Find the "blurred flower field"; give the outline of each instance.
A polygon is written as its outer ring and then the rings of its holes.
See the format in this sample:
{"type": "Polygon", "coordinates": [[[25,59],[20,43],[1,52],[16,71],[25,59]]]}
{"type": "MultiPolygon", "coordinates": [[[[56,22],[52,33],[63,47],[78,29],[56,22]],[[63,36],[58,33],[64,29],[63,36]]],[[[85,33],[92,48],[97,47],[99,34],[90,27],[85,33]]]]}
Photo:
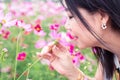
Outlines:
{"type": "Polygon", "coordinates": [[[66,78],[55,71],[51,70],[48,66],[49,62],[47,61],[39,61],[39,54],[42,48],[50,42],[59,39],[60,43],[67,47],[69,50],[72,57],[73,55],[73,64],[74,64],[78,67],[86,74],[92,77],[94,76],[96,69],[96,63],[95,58],[92,53],[90,49],[80,50],[75,46],[69,43],[69,39],[70,40],[74,38],[70,33],[65,30],[64,26],[67,20],[67,17],[63,7],[62,6],[58,1],[46,0],[31,1],[27,0],[26,1],[22,0],[12,0],[8,2],[0,2],[0,80],[67,80],[66,78]]]}

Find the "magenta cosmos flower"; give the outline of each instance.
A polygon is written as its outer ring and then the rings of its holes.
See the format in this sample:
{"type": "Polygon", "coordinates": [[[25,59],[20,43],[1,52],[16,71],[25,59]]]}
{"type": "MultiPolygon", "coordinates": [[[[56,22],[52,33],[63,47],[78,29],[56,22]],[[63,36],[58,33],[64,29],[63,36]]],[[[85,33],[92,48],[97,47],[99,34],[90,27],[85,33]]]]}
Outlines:
{"type": "Polygon", "coordinates": [[[2,31],[2,36],[4,39],[8,39],[10,35],[10,31],[6,30],[2,30],[1,33],[2,31]]]}
{"type": "Polygon", "coordinates": [[[40,32],[42,29],[40,25],[38,24],[33,28],[38,32],[40,32]]]}
{"type": "Polygon", "coordinates": [[[20,52],[19,54],[18,52],[17,59],[19,61],[24,61],[26,58],[26,52],[20,52]]]}

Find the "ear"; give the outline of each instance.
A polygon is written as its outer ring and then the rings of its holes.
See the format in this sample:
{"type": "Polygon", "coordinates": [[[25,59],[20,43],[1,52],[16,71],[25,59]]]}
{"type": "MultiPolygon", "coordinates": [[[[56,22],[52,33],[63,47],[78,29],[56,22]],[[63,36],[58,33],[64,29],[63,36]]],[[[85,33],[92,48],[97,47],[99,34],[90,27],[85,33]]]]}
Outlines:
{"type": "Polygon", "coordinates": [[[101,21],[102,23],[100,24],[106,23],[104,24],[108,24],[109,20],[109,16],[105,11],[99,10],[100,15],[101,17],[101,21]]]}

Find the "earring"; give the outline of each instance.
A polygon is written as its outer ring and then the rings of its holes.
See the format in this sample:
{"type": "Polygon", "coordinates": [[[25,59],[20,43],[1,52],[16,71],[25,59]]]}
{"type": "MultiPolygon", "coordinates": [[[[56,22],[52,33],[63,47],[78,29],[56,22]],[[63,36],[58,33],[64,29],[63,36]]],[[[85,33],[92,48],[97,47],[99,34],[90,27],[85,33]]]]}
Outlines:
{"type": "Polygon", "coordinates": [[[102,29],[106,29],[107,27],[107,26],[104,22],[102,25],[102,29]]]}

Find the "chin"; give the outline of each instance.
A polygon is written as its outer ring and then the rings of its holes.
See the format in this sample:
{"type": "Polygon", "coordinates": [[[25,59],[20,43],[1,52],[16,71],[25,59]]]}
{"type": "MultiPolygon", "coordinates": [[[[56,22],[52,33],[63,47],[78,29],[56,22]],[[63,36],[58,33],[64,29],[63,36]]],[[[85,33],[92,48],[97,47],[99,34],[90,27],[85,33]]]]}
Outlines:
{"type": "Polygon", "coordinates": [[[81,50],[84,49],[89,48],[87,46],[83,45],[81,45],[77,44],[77,45],[81,50]]]}
{"type": "Polygon", "coordinates": [[[82,49],[88,48],[90,46],[86,45],[84,44],[86,43],[76,42],[78,41],[73,41],[72,44],[73,44],[79,48],[82,49]]]}

